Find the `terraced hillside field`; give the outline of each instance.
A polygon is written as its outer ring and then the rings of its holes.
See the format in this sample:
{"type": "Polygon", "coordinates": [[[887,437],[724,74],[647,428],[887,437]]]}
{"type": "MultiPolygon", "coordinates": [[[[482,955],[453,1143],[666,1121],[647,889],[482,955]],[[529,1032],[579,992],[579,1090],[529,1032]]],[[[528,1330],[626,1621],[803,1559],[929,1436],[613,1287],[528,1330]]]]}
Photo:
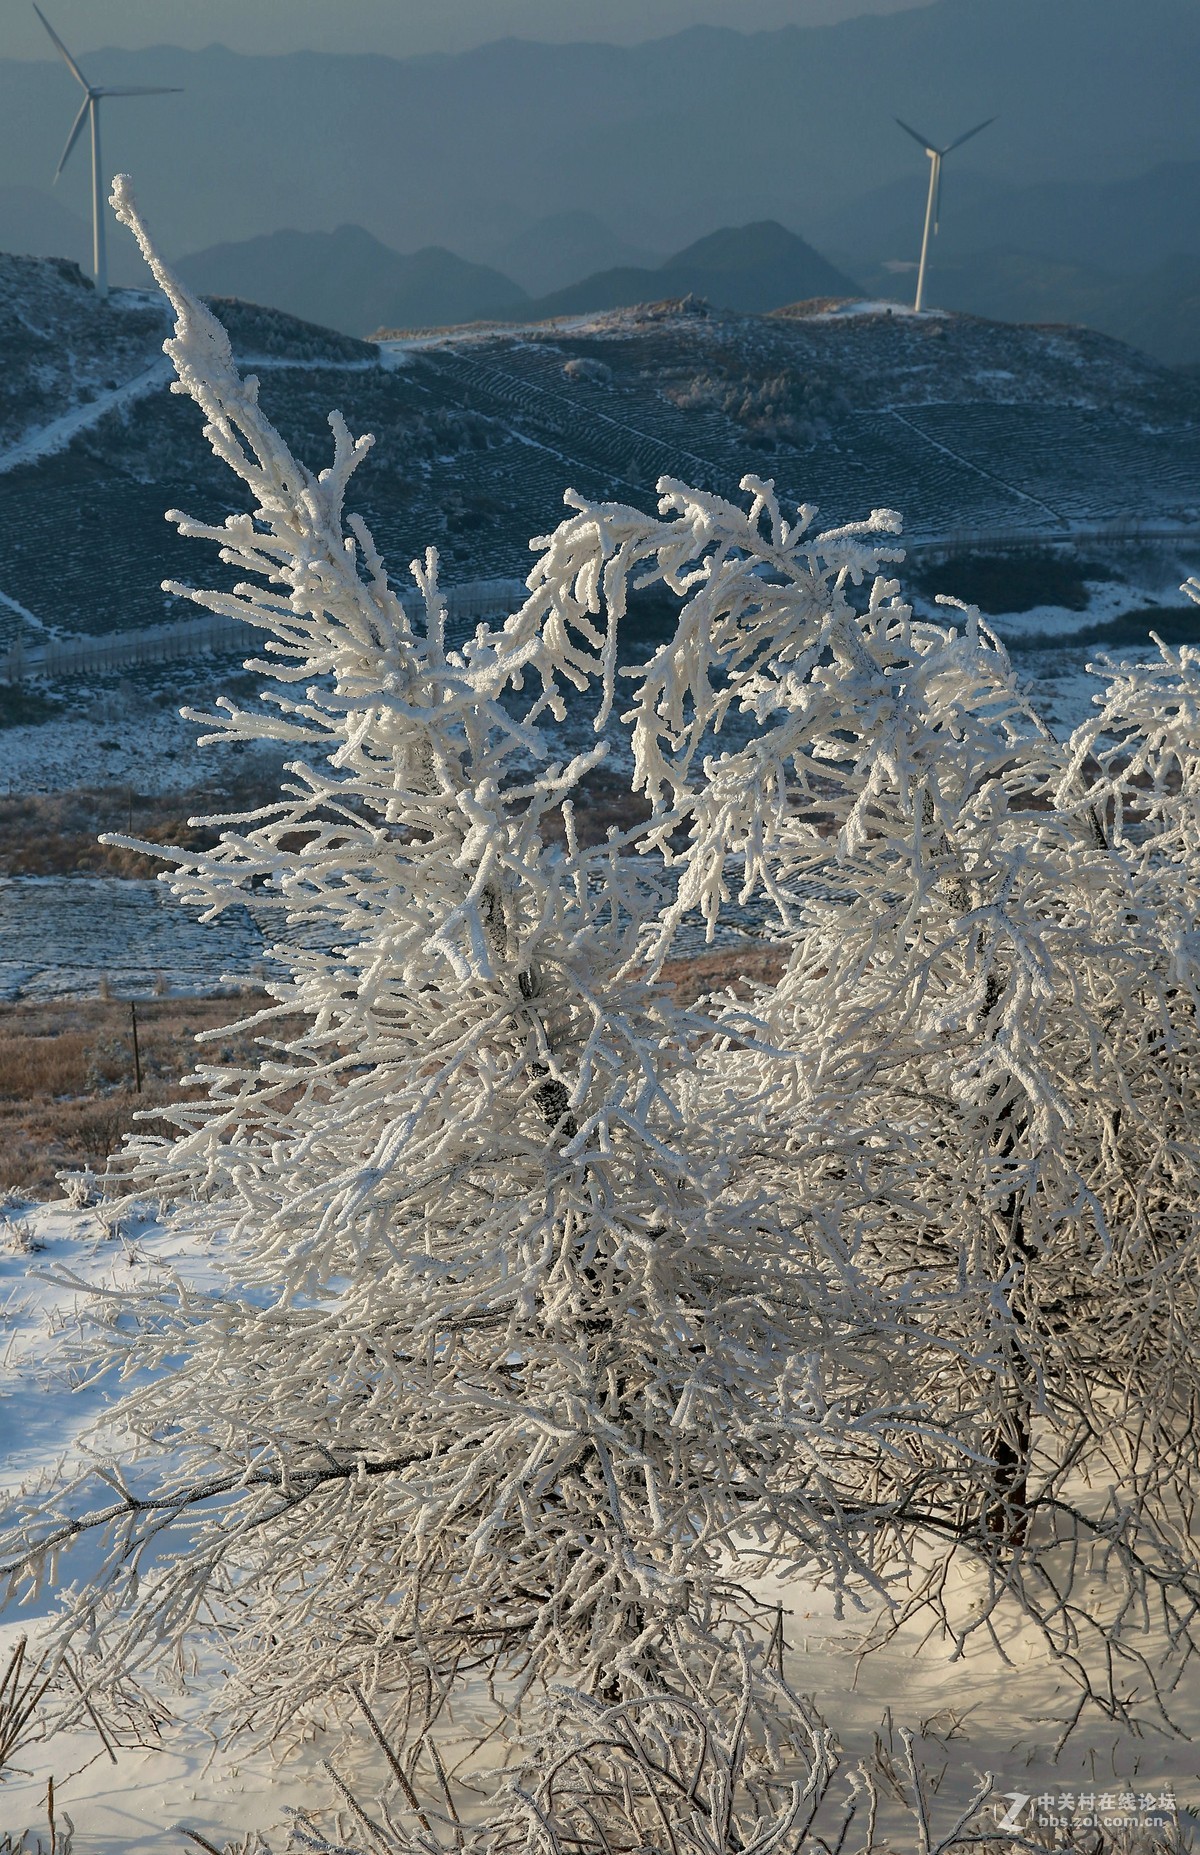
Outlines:
{"type": "Polygon", "coordinates": [[[1087,330],[1021,328],[957,316],[838,312],[806,305],[768,317],[684,313],[686,305],[616,313],[579,323],[392,347],[443,401],[506,423],[533,442],[505,479],[505,497],[539,504],[547,477],[567,469],[579,488],[644,499],[664,470],[729,493],[747,469],[773,477],[788,501],[814,501],[831,520],[852,519],[881,504],[901,508],[909,534],[930,539],[960,530],[1020,530],[1064,537],[1073,527],[1161,517],[1191,522],[1200,508],[1200,393],[1181,377],[1087,330]]]}
{"type": "MultiPolygon", "coordinates": [[[[440,547],[447,582],[525,574],[529,539],[560,519],[563,488],[649,505],[664,472],[731,495],[746,471],[774,478],[787,502],[817,502],[825,521],[851,520],[882,504],[900,509],[913,539],[1004,533],[1056,538],[1124,521],[1189,526],[1200,520],[1200,386],[1089,330],[1029,328],[869,305],[799,305],[771,316],[715,314],[692,299],[521,328],[470,328],[367,345],[247,305],[221,304],[239,355],[261,376],[263,404],[301,455],[318,467],[329,455],[328,409],[336,406],[377,441],[352,490],[397,578],[429,542],[440,547]]],[[[171,506],[211,519],[241,506],[238,487],[208,453],[194,407],[168,392],[165,371],[148,379],[164,324],[147,298],[98,304],[83,283],[26,260],[26,269],[0,279],[23,318],[22,351],[24,409],[0,439],[0,641],[45,630],[103,633],[161,622],[171,605],[159,588],[164,577],[219,585],[224,570],[201,544],[181,542],[162,515],[171,506]]]]}

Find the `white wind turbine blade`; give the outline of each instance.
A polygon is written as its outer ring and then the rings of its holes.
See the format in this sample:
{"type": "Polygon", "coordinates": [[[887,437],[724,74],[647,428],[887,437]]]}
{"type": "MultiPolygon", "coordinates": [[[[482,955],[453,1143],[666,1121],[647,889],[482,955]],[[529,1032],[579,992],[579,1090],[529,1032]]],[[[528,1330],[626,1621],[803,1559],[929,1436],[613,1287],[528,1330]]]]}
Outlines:
{"type": "Polygon", "coordinates": [[[927,154],[943,153],[927,138],[923,136],[900,118],[895,118],[896,123],[918,143],[927,154]]]}
{"type": "Polygon", "coordinates": [[[33,9],[41,21],[47,33],[78,82],[89,92],[92,88],[76,62],[37,5],[35,0],[33,0],[33,9]]]}
{"type": "Polygon", "coordinates": [[[74,122],[54,176],[54,183],[58,180],[77,140],[82,132],[84,124],[92,104],[92,97],[90,93],[84,97],[74,122]]]}
{"type": "Polygon", "coordinates": [[[102,301],[108,294],[104,205],[101,189],[101,171],[99,102],[106,97],[136,97],[178,93],[180,87],[137,85],[92,86],[35,1],[33,8],[51,41],[85,93],[54,176],[57,182],[89,118],[92,132],[92,169],[93,265],[97,291],[102,301]]]}
{"type": "Polygon", "coordinates": [[[959,147],[992,123],[997,118],[989,118],[965,133],[952,142],[944,152],[947,153],[959,147]]]}
{"type": "Polygon", "coordinates": [[[939,229],[943,162],[945,156],[962,145],[991,124],[996,118],[990,118],[972,128],[942,149],[924,137],[910,125],[897,117],[896,124],[922,147],[931,164],[918,274],[917,289],[914,307],[919,312],[923,309],[925,279],[931,237],[936,235],[939,229]]]}

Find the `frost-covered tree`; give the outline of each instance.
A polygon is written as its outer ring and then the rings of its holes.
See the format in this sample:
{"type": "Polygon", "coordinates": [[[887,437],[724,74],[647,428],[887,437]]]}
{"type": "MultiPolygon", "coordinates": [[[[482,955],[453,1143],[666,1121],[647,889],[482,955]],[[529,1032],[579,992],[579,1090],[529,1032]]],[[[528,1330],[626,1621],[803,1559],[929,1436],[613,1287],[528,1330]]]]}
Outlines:
{"type": "MultiPolygon", "coordinates": [[[[983,1400],[974,1369],[942,1377],[944,1407],[976,1412],[978,1446],[994,1460],[990,1490],[959,1522],[975,1553],[988,1560],[993,1598],[1014,1593],[1106,1709],[1173,1681],[1189,1654],[1200,1589],[1200,1559],[1192,1532],[1200,1244],[1200,1040],[1197,1035],[1196,655],[1186,651],[1134,669],[1111,664],[1101,711],[1060,751],[1039,732],[1012,741],[1008,756],[974,752],[961,688],[942,688],[943,745],[920,779],[884,775],[854,854],[853,896],[832,894],[808,909],[789,976],[774,1002],[831,1099],[889,1143],[877,1180],[888,1211],[874,1238],[882,1269],[937,1265],[951,1279],[969,1255],[974,1275],[992,1281],[996,1365],[983,1400]]],[[[915,1595],[940,1594],[941,1568],[915,1595]]]]}
{"type": "Polygon", "coordinates": [[[244,576],[231,594],[177,590],[260,631],[267,704],[200,717],[218,740],[271,739],[298,749],[279,802],[219,824],[216,850],[176,856],[175,895],[212,915],[252,895],[278,912],[280,979],[256,1025],[276,1042],[252,1069],[204,1068],[208,1099],[177,1110],[178,1135],[132,1141],[112,1176],[205,1250],[204,1266],[105,1299],[80,1349],[88,1371],[128,1376],[81,1479],[15,1505],[3,1560],[14,1582],[48,1573],[83,1534],[106,1541],[100,1570],[64,1592],[61,1627],[103,1685],[204,1641],[232,1670],[221,1700],[273,1731],[357,1681],[378,1698],[420,1688],[431,1711],[470,1675],[500,1678],[505,1702],[558,1671],[604,1704],[721,1681],[755,1568],[860,1587],[882,1576],[933,1602],[957,1553],[986,1568],[979,1628],[1013,1595],[1089,1682],[1082,1635],[1135,1655],[1152,1596],[1182,1645],[1200,1589],[1187,1522],[1188,1418],[1195,1395],[1195,663],[1188,653],[1113,679],[1099,720],[1062,746],[1044,729],[977,614],[917,620],[893,579],[895,515],[818,534],[809,508],[786,521],[769,485],[746,479],[747,507],[665,481],[659,514],[581,502],[541,548],[521,611],[451,648],[432,554],[416,567],[424,620],[410,620],[344,493],[366,449],[335,416],[333,464],[316,477],[292,456],[235,370],[222,329],[160,265],[122,185],[115,196],[177,312],[167,352],[254,508],[218,527],[175,517],[244,576]],[[682,1010],[660,977],[689,913],[716,924],[733,890],[765,897],[792,954],[780,985],[682,1010]],[[606,748],[555,757],[567,696],[592,707],[598,736],[625,718],[649,818],[587,848],[573,829],[580,784],[606,748]],[[673,637],[622,681],[616,647],[631,595],[657,581],[679,602],[673,637]],[[1090,1539],[1120,1577],[1116,1610],[1094,1601],[1076,1547],[1090,1539]]]}
{"type": "MultiPolygon", "coordinates": [[[[62,1629],[100,1686],[205,1643],[232,1671],[219,1703],[275,1732],[356,1680],[383,1697],[416,1685],[435,1699],[473,1671],[508,1679],[505,1696],[559,1669],[607,1700],[668,1686],[684,1664],[709,1680],[746,1595],[746,1563],[837,1581],[860,1580],[978,1467],[928,1397],[944,1365],[938,1315],[976,1290],[942,1282],[869,1278],[854,1191],[826,1188],[818,1151],[781,1167],[776,1136],[799,1089],[795,1065],[734,1002],[706,1015],[682,1010],[654,973],[671,935],[671,882],[655,846],[671,826],[645,741],[637,748],[658,814],[591,850],[576,841],[571,798],[605,746],[565,762],[553,756],[566,688],[592,695],[599,729],[612,709],[626,551],[610,548],[605,514],[572,517],[545,546],[520,612],[450,649],[433,555],[417,566],[425,622],[407,616],[359,519],[342,517],[346,483],[368,447],[333,417],[334,462],[317,477],[293,457],[234,368],[223,330],[161,266],[121,182],[113,195],[177,311],[168,351],[214,447],[248,487],[254,510],[216,527],[175,516],[184,533],[214,541],[243,577],[231,594],[179,592],[259,630],[272,704],[206,716],[211,739],[271,739],[300,749],[279,802],[221,824],[215,850],[175,856],[174,894],[211,915],[253,896],[279,909],[281,978],[256,1026],[277,1039],[255,1069],[203,1068],[209,1098],[177,1110],[178,1136],[133,1140],[115,1169],[125,1191],[163,1203],[163,1224],[204,1248],[203,1271],[163,1273],[102,1303],[81,1351],[87,1370],[133,1381],[96,1435],[80,1479],[17,1504],[3,1559],[13,1582],[53,1575],[83,1534],[105,1542],[99,1567],[64,1592],[62,1629]]],[[[679,559],[711,578],[728,548],[713,529],[679,536],[679,559]]],[[[857,568],[859,538],[827,537],[815,589],[857,568]]],[[[711,646],[697,634],[665,699],[685,701],[711,646]]]]}
{"type": "Polygon", "coordinates": [[[1200,1135],[1197,1107],[1198,663],[1190,648],[1141,666],[1109,664],[1097,715],[1060,746],[1023,696],[1001,645],[965,607],[946,625],[916,620],[864,531],[832,586],[823,568],[829,540],[783,520],[765,485],[748,515],[672,486],[659,522],[630,510],[580,512],[643,584],[660,577],[684,602],[675,636],[638,675],[633,710],[641,779],[664,800],[658,838],[681,869],[677,903],[663,918],[662,949],[683,909],[697,906],[715,923],[735,877],[743,900],[760,891],[793,949],[786,977],[759,1006],[772,1041],[796,1055],[797,1091],[776,1131],[780,1176],[801,1165],[821,1196],[844,1180],[843,1215],[853,1209],[858,1264],[876,1285],[920,1283],[943,1333],[961,1343],[928,1386],[931,1410],[964,1423],[989,1470],[930,1515],[910,1600],[942,1606],[947,1558],[966,1551],[986,1566],[985,1600],[954,1633],[991,1627],[996,1602],[1015,1597],[1106,1709],[1170,1683],[1191,1650],[1200,1568],[1190,1519],[1196,1468],[1200,1135]],[[740,708],[754,723],[744,748],[705,755],[713,730],[740,708]]]}

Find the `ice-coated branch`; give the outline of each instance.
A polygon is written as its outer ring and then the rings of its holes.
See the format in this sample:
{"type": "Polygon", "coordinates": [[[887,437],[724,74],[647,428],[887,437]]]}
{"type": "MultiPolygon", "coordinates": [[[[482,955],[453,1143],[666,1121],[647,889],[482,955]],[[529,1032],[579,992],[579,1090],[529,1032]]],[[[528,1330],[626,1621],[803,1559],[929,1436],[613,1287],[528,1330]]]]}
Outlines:
{"type": "MultiPolygon", "coordinates": [[[[346,487],[366,448],[334,419],[334,463],[317,477],[292,456],[236,369],[220,325],[165,270],[122,182],[113,193],[177,314],[168,351],[215,448],[248,487],[252,513],[185,530],[217,541],[244,577],[232,594],[197,594],[265,637],[276,713],[225,703],[211,722],[221,738],[286,738],[301,748],[278,802],[221,821],[214,850],[177,856],[170,888],[210,916],[247,895],[278,910],[280,978],[260,1025],[277,1039],[255,1067],[202,1069],[207,1098],[175,1108],[176,1137],[133,1140],[109,1176],[164,1205],[163,1228],[205,1248],[208,1283],[168,1272],[97,1304],[74,1365],[126,1387],[90,1446],[118,1496],[84,1509],[82,1487],[34,1492],[14,1508],[0,1558],[15,1576],[66,1576],[62,1637],[86,1643],[92,1680],[112,1684],[209,1633],[234,1670],[223,1701],[284,1726],[326,1703],[330,1670],[386,1695],[417,1659],[440,1681],[468,1661],[523,1685],[563,1672],[593,1690],[643,1695],[691,1664],[714,1671],[746,1592],[733,1552],[788,1574],[877,1587],[877,1566],[909,1551],[920,1514],[944,1514],[980,1465],[970,1420],[943,1423],[926,1390],[948,1366],[936,1312],[979,1291],[864,1274],[861,1227],[873,1185],[855,1178],[856,1134],[830,1148],[814,1131],[792,1054],[737,1004],[684,1011],[645,959],[672,936],[669,831],[705,801],[698,745],[734,690],[756,688],[780,636],[798,649],[849,620],[815,613],[826,593],[874,567],[876,522],[802,546],[762,485],[749,511],[667,485],[662,521],[617,508],[579,509],[547,543],[521,610],[452,649],[432,553],[416,570],[425,624],[409,620],[361,523],[342,514],[346,487]],[[569,807],[604,748],[564,757],[551,733],[573,689],[607,726],[627,584],[655,562],[709,603],[634,694],[639,776],[657,810],[592,849],[578,844],[569,807]],[[82,1534],[105,1541],[96,1575],[70,1587],[71,1544],[82,1534]],[[675,713],[686,687],[699,703],[693,723],[675,713]],[[751,562],[789,581],[766,591],[751,562]]],[[[987,1378],[995,1347],[962,1312],[952,1346],[987,1378]]]]}
{"type": "MultiPolygon", "coordinates": [[[[164,1241],[199,1259],[100,1297],[66,1367],[123,1387],[87,1445],[106,1490],[93,1507],[81,1480],[10,1501],[0,1559],[12,1579],[61,1579],[60,1641],[82,1645],[97,1688],[211,1640],[231,1669],[222,1704],[283,1731],[357,1684],[384,1711],[419,1669],[440,1689],[482,1673],[505,1705],[564,1674],[622,1729],[666,1693],[733,1693],[732,1633],[761,1571],[862,1595],[946,1608],[950,1559],[973,1556],[982,1629],[1015,1597],[1086,1686],[1088,1623],[1116,1712],[1123,1645],[1152,1608],[1171,1654],[1189,1654],[1198,1587],[1187,1513],[1198,1345],[1196,659],[1188,650],[1112,676],[1097,721],[1060,747],[1034,711],[1000,643],[968,607],[918,617],[895,581],[897,516],[817,531],[812,507],[785,516],[769,482],[743,480],[744,505],[664,478],[657,514],[580,499],[542,547],[520,610],[453,647],[432,551],[414,568],[425,618],[411,621],[345,494],[366,449],[335,415],[333,463],[317,476],[291,454],[236,369],[220,324],[168,273],[120,181],[113,196],[176,310],[171,360],[253,507],[220,527],[185,521],[244,575],[233,592],[191,594],[261,636],[273,707],[217,705],[216,738],[287,740],[300,750],[276,802],[220,820],[214,850],[176,854],[171,891],[211,917],[252,892],[281,922],[258,1063],[201,1068],[205,1097],[173,1108],[174,1136],[135,1138],[110,1167],[110,1185],[161,1203],[164,1241]],[[659,975],[689,912],[716,928],[733,889],[765,898],[790,959],[781,983],[683,1009],[659,975]],[[572,810],[620,721],[651,816],[583,847],[572,810]],[[636,594],[656,583],[678,606],[673,637],[618,681],[617,638],[636,594]],[[570,691],[605,738],[571,756],[555,735],[570,691]],[[1083,1543],[1103,1553],[1115,1612],[1087,1600],[1083,1543]],[[72,1543],[102,1540],[100,1567],[74,1582],[72,1543]]],[[[713,1847],[734,1828],[718,1797],[713,1847]]]]}
{"type": "MultiPolygon", "coordinates": [[[[994,1466],[974,1509],[980,1544],[1008,1555],[1004,1589],[1044,1620],[1070,1609],[1071,1630],[1046,1629],[1056,1653],[1087,1635],[1094,1661],[1080,1679],[1117,1712],[1158,1655],[1188,1654],[1198,1553],[1171,1516],[1190,1503],[1185,1445],[1195,1401],[1200,1183],[1196,1102],[1200,740],[1200,653],[1163,647],[1151,663],[1103,663],[1095,717],[1060,746],[1024,693],[1002,646],[972,610],[945,599],[941,623],[917,617],[881,568],[895,558],[863,530],[813,534],[810,509],[789,526],[765,486],[746,478],[749,512],[664,480],[660,521],[606,505],[582,506],[562,537],[604,555],[608,597],[659,581],[681,604],[673,637],[631,675],[638,777],[664,804],[654,828],[681,879],[647,946],[661,959],[689,909],[718,926],[731,893],[768,902],[791,956],[783,981],[756,1001],[760,1045],[790,1053],[796,1092],[773,1112],[780,1156],[825,1149],[826,1176],[853,1177],[872,1213],[850,1217],[856,1263],[872,1281],[974,1283],[977,1298],[947,1302],[944,1338],[964,1313],[962,1369],[941,1371],[929,1397],[941,1416],[956,1411],[994,1466]],[[1095,1523],[1110,1541],[1111,1578],[1124,1594],[1104,1620],[1080,1598],[1068,1563],[1060,1590],[1033,1538],[1049,1526],[1074,1539],[1095,1523]],[[1140,1648],[1130,1619],[1161,1603],[1158,1650],[1140,1648]],[[720,750],[723,725],[739,708],[756,723],[745,745],[720,750]],[[1113,1694],[1112,1655],[1128,1654],[1131,1678],[1113,1694]],[[981,1375],[981,1314],[995,1350],[981,1375]]],[[[716,1062],[729,1088],[762,1070],[733,1047],[716,1062]]]]}

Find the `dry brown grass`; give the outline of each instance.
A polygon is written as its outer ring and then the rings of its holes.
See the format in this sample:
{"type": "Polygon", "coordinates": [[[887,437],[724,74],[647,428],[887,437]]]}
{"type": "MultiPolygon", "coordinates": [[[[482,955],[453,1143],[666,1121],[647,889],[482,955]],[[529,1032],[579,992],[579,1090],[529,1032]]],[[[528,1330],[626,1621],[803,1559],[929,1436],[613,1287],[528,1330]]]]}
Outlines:
{"type": "MultiPolygon", "coordinates": [[[[189,850],[213,848],[219,836],[213,828],[189,825],[188,818],[250,809],[278,797],[279,785],[248,781],[227,789],[200,787],[177,794],[143,794],[127,786],[77,788],[60,792],[0,794],[0,876],[84,874],[137,878],[153,877],[163,869],[166,859],[98,843],[101,833],[130,836],[149,843],[189,850]]],[[[621,781],[601,770],[588,777],[576,798],[576,827],[581,843],[601,843],[611,827],[623,831],[649,814],[643,796],[631,794],[621,781]]],[[[301,847],[305,833],[295,833],[281,840],[285,849],[301,847]]]]}
{"type": "Polygon", "coordinates": [[[684,1005],[694,1003],[700,996],[730,988],[741,995],[750,990],[745,981],[773,984],[781,977],[787,962],[787,949],[782,945],[748,945],[739,947],[713,949],[694,956],[667,962],[663,969],[663,977],[672,987],[679,1002],[684,1005]]]}
{"type": "Polygon", "coordinates": [[[58,1171],[98,1166],[135,1125],[135,1116],[183,1099],[195,1092],[181,1084],[199,1057],[239,1062],[253,1059],[257,1048],[250,1034],[229,1029],[228,1036],[198,1050],[193,1038],[199,1031],[233,1026],[267,1000],[257,996],[138,1001],[138,1035],[143,1078],[142,1094],[135,1090],[131,1013],[128,1001],[100,1000],[24,1003],[0,1006],[0,1189],[35,1197],[56,1196],[58,1171]]]}
{"type": "Polygon", "coordinates": [[[146,795],[126,786],[73,789],[54,793],[19,793],[0,796],[0,875],[102,874],[127,878],[153,876],[165,866],[162,859],[97,843],[100,833],[119,833],[153,843],[188,849],[210,848],[218,839],[214,829],[188,825],[189,817],[245,809],[277,795],[277,787],[267,791],[249,783],[231,792],[201,786],[182,794],[146,795]]]}
{"type": "MultiPolygon", "coordinates": [[[[182,1081],[198,1060],[244,1063],[256,1060],[259,1046],[252,1034],[232,1028],[267,1001],[263,995],[215,998],[167,998],[138,1001],[137,1012],[143,1091],[136,1093],[130,1006],[127,1000],[71,1000],[0,1005],[0,1190],[38,1198],[57,1196],[59,1172],[99,1166],[135,1126],[135,1117],[195,1095],[182,1081]],[[225,1027],[229,1034],[197,1048],[196,1033],[225,1027]]],[[[682,1004],[749,978],[768,982],[778,977],[784,963],[783,949],[747,946],[671,962],[663,973],[682,1004]]],[[[299,1031],[300,1017],[272,1022],[271,1040],[299,1031]]],[[[156,1131],[154,1122],[142,1123],[143,1130],[156,1131]]]]}

